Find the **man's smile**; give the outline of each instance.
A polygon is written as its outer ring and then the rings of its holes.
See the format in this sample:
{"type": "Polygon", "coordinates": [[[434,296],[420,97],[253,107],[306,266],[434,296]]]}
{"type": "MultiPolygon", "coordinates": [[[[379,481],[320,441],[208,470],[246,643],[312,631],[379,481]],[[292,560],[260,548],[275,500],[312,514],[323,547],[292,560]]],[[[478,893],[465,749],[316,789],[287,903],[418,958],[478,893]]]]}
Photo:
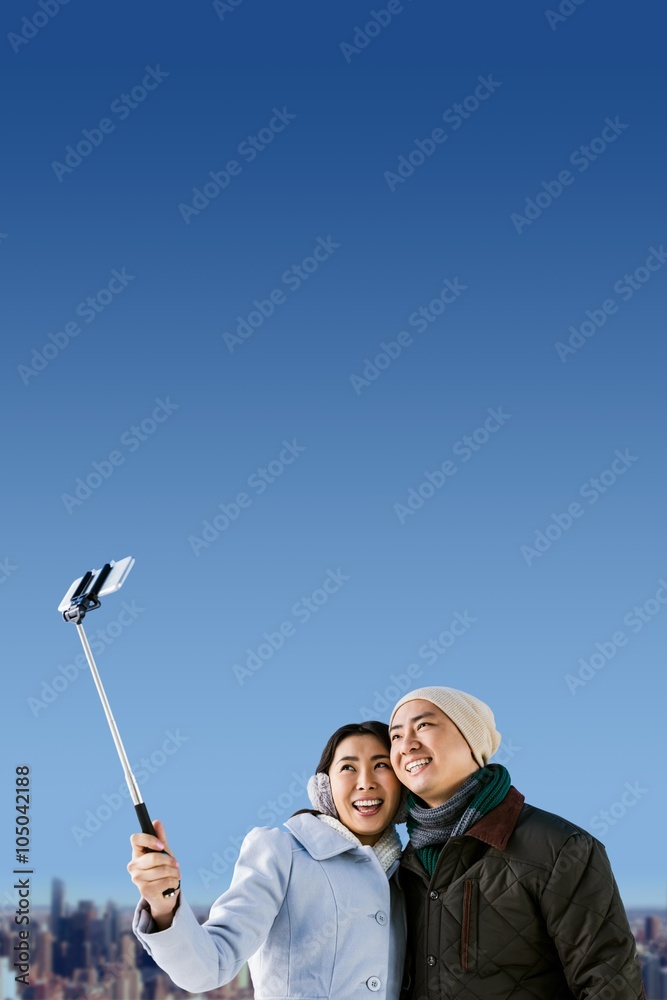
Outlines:
{"type": "Polygon", "coordinates": [[[427,766],[431,763],[432,759],[431,757],[423,757],[410,761],[405,765],[405,769],[411,774],[419,773],[427,766]]]}

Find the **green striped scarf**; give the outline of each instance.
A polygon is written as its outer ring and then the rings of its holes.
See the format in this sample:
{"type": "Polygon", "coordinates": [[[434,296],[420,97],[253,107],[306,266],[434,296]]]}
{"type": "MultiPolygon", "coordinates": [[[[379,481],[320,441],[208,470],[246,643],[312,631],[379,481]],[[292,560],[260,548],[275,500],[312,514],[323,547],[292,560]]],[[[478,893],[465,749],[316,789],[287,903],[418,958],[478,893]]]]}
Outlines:
{"type": "Polygon", "coordinates": [[[461,835],[483,816],[502,802],[511,786],[511,779],[508,770],[501,764],[489,764],[472,774],[452,797],[440,805],[429,809],[411,792],[407,798],[408,821],[407,825],[410,841],[429,876],[434,872],[442,847],[450,837],[461,835]]]}

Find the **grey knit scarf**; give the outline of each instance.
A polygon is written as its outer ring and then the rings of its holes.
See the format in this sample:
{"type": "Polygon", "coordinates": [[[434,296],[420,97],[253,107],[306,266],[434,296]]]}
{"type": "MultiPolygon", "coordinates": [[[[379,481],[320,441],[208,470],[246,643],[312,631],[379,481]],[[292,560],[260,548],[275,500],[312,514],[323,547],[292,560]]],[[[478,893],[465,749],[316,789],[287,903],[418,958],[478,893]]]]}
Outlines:
{"type": "Polygon", "coordinates": [[[408,816],[407,827],[411,843],[417,851],[436,845],[442,845],[451,837],[461,835],[475,822],[501,802],[509,791],[511,780],[509,773],[503,765],[491,764],[480,769],[470,776],[453,796],[440,805],[430,808],[424,805],[411,793],[407,800],[408,816]]]}

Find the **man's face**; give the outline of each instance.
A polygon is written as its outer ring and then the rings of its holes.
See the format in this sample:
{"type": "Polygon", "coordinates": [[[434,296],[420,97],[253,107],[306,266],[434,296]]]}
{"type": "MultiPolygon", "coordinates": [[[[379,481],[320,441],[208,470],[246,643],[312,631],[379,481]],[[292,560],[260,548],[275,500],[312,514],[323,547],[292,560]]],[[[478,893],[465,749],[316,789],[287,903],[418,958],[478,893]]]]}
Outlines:
{"type": "Polygon", "coordinates": [[[451,719],[432,703],[425,700],[418,699],[405,703],[396,713],[390,728],[391,750],[391,763],[400,781],[430,807],[442,804],[458,790],[469,776],[479,769],[467,742],[451,719]]]}

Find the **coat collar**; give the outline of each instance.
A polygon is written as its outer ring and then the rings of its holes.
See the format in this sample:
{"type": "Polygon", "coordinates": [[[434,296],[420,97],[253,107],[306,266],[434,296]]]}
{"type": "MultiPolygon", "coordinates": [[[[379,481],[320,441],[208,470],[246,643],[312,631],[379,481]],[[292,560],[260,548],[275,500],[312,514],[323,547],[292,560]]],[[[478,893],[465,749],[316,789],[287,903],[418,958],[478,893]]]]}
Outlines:
{"type": "MultiPolygon", "coordinates": [[[[525,797],[512,785],[506,796],[501,803],[470,827],[463,836],[472,837],[500,851],[504,850],[519,818],[525,799],[525,797]]],[[[424,869],[417,857],[415,849],[409,841],[404,851],[402,864],[406,867],[424,874],[424,869]]]]}
{"type": "Polygon", "coordinates": [[[310,813],[303,813],[289,818],[284,825],[301,845],[307,850],[314,860],[324,860],[347,851],[364,850],[362,845],[354,843],[341,835],[338,831],[326,824],[310,813]]]}
{"type": "Polygon", "coordinates": [[[509,791],[501,803],[485,815],[466,831],[466,835],[474,837],[499,850],[504,850],[508,840],[516,825],[524,803],[525,797],[512,785],[509,791]]]}

